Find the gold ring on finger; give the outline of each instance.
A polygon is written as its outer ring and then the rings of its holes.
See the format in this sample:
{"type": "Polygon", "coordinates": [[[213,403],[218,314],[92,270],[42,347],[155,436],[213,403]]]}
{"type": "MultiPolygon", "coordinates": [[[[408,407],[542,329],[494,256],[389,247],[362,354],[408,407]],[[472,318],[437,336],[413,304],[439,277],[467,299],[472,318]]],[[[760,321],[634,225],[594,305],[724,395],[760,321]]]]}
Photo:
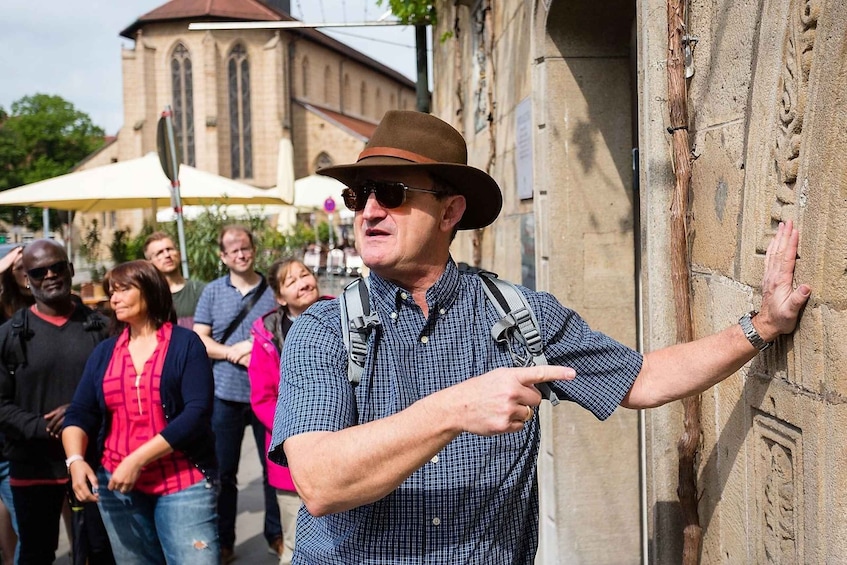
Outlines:
{"type": "Polygon", "coordinates": [[[532,419],[534,412],[532,407],[527,405],[526,407],[527,409],[527,414],[523,421],[526,422],[530,421],[532,419]]]}

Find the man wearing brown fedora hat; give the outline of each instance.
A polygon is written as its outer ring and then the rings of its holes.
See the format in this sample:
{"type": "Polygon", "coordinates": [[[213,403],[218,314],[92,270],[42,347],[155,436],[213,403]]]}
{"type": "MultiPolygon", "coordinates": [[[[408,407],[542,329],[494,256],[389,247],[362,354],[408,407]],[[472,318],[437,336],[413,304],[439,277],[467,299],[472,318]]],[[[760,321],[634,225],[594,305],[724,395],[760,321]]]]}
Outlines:
{"type": "Polygon", "coordinates": [[[320,302],[298,318],[286,341],[271,452],[272,458],[288,466],[305,505],[299,516],[295,563],[532,563],[538,543],[538,492],[536,474],[540,427],[536,409],[542,398],[535,385],[547,383],[559,399],[577,403],[604,420],[620,405],[631,408],[653,407],[703,391],[736,371],[779,335],[791,332],[811,291],[807,285],[791,288],[799,234],[790,221],[779,229],[767,252],[761,312],[744,316],[739,324],[701,340],[642,355],[595,331],[549,294],[520,289],[538,320],[548,366],[515,367],[508,347],[491,338],[491,327],[499,318],[483,289],[482,277],[458,271],[448,251],[455,229],[476,229],[494,222],[503,203],[498,184],[483,171],[468,166],[465,139],[448,124],[430,115],[413,112],[388,112],[356,163],[319,170],[345,183],[344,202],[353,212],[356,243],[363,261],[370,268],[368,324],[374,326],[368,338],[362,378],[355,386],[348,381],[348,358],[338,301],[320,302]]]}

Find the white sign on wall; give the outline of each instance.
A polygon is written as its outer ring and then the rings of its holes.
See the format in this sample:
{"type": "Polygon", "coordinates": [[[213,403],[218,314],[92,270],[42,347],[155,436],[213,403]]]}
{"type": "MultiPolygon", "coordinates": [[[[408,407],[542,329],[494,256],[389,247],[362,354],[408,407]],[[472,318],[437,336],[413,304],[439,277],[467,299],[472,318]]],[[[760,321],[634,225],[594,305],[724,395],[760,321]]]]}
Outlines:
{"type": "Polygon", "coordinates": [[[532,114],[531,97],[527,97],[516,106],[516,148],[515,152],[517,180],[516,184],[518,197],[522,200],[531,199],[533,195],[533,157],[532,114]]]}

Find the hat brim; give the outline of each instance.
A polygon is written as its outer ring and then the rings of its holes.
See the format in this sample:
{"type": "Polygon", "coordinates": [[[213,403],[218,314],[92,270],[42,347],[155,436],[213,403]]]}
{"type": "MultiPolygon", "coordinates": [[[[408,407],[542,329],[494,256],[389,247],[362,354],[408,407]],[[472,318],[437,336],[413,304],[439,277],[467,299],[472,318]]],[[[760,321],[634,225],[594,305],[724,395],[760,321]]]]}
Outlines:
{"type": "Polygon", "coordinates": [[[496,220],[502,208],[502,194],[495,180],[482,170],[465,165],[446,163],[414,163],[391,157],[369,157],[353,164],[326,167],[316,171],[317,174],[331,177],[349,186],[367,179],[369,172],[374,170],[421,171],[431,174],[447,183],[466,199],[466,210],[457,226],[458,230],[478,229],[488,226],[496,220]]]}

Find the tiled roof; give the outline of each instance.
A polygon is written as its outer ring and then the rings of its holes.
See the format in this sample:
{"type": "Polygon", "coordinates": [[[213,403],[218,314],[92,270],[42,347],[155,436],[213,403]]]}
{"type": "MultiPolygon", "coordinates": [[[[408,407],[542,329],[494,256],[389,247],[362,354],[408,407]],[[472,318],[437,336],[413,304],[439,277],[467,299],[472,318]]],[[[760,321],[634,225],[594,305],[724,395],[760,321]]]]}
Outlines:
{"type": "Polygon", "coordinates": [[[326,108],[298,101],[305,109],[338,126],[366,142],[370,139],[376,129],[377,124],[348,116],[326,108]]]}
{"type": "MultiPolygon", "coordinates": [[[[134,40],[137,31],[147,24],[183,20],[187,22],[196,21],[299,21],[289,15],[276,10],[260,0],[173,0],[139,17],[136,21],[121,32],[121,36],[134,40]]],[[[415,88],[415,83],[401,73],[326,35],[316,29],[304,28],[290,30],[290,32],[300,35],[369,67],[389,77],[410,88],[415,88]]]]}
{"type": "Polygon", "coordinates": [[[142,25],[149,23],[188,19],[196,20],[251,21],[291,21],[295,19],[274,9],[260,0],[172,0],[141,16],[131,25],[122,31],[120,35],[134,40],[135,33],[142,25]]]}

